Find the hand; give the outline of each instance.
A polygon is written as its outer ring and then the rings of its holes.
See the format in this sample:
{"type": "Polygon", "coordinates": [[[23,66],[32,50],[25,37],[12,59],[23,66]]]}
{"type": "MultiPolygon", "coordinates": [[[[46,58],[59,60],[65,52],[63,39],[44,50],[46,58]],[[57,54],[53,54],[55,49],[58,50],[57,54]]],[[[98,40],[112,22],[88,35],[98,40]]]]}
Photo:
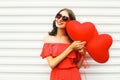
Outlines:
{"type": "Polygon", "coordinates": [[[77,50],[79,51],[83,49],[86,43],[86,41],[80,42],[82,41],[74,41],[70,46],[72,49],[77,50]]]}

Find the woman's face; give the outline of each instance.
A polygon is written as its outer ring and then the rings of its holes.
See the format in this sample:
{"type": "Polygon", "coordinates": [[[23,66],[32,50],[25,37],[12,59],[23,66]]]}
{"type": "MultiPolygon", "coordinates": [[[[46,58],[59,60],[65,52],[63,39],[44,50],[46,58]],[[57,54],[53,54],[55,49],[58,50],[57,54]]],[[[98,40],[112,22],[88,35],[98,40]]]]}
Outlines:
{"type": "Polygon", "coordinates": [[[67,11],[61,11],[61,12],[57,14],[55,19],[56,23],[56,26],[59,28],[65,28],[66,24],[70,19],[67,11]]]}

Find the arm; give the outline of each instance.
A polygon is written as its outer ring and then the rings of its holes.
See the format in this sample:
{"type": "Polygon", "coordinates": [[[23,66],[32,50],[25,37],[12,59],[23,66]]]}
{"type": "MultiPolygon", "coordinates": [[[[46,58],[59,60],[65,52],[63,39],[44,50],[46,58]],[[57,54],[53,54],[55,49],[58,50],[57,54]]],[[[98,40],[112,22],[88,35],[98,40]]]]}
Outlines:
{"type": "Polygon", "coordinates": [[[81,67],[84,60],[84,56],[83,55],[79,61],[78,60],[77,67],[80,68],[81,67]]]}
{"type": "Polygon", "coordinates": [[[47,59],[48,63],[51,68],[55,68],[54,67],[58,65],[56,64],[58,64],[69,54],[72,50],[72,48],[70,46],[58,56],[54,58],[52,56],[48,56],[47,59]]]}
{"type": "MultiPolygon", "coordinates": [[[[64,50],[61,54],[54,58],[52,56],[48,56],[46,57],[48,62],[48,65],[52,68],[56,67],[68,54],[72,51],[74,46],[70,45],[69,47],[64,50]]],[[[54,41],[53,37],[52,37],[48,35],[49,36],[44,37],[44,43],[50,43],[54,41]]]]}
{"type": "Polygon", "coordinates": [[[84,58],[86,54],[86,51],[83,47],[82,52],[80,50],[81,55],[82,55],[80,60],[78,61],[77,66],[79,69],[82,65],[84,60],[84,58]]]}
{"type": "Polygon", "coordinates": [[[79,45],[81,45],[80,41],[74,41],[67,49],[66,47],[66,51],[65,49],[61,54],[54,58],[51,56],[46,57],[49,65],[52,69],[53,68],[57,66],[70,52],[79,48],[79,45]]]}
{"type": "MultiPolygon", "coordinates": [[[[82,44],[76,41],[74,42],[64,51],[59,55],[57,57],[53,58],[52,56],[48,56],[47,59],[48,63],[51,68],[53,68],[59,64],[69,53],[75,49],[75,51],[77,47],[78,49],[78,45],[76,48],[76,43],[77,45],[80,44],[80,45],[82,44]]],[[[78,68],[80,68],[83,62],[84,58],[86,52],[85,51],[83,47],[82,51],[82,53],[80,49],[80,53],[82,54],[82,56],[80,60],[77,64],[78,68]]]]}
{"type": "MultiPolygon", "coordinates": [[[[79,49],[79,47],[84,47],[82,46],[81,46],[81,42],[79,41],[74,41],[69,47],[64,50],[61,54],[54,58],[52,56],[48,56],[46,57],[48,62],[48,65],[52,68],[56,67],[65,57],[69,54],[72,50],[79,49]]],[[[53,41],[54,40],[50,38],[52,37],[47,36],[49,37],[45,37],[44,40],[44,42],[49,42],[49,43],[53,41]]]]}

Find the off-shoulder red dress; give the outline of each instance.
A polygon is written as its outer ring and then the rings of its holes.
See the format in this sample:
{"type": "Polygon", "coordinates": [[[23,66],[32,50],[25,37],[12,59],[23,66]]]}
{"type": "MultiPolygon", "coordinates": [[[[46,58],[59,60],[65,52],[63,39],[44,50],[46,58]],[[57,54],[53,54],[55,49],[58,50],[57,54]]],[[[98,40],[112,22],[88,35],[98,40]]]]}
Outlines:
{"type": "MultiPolygon", "coordinates": [[[[50,77],[50,80],[81,80],[81,76],[79,70],[76,65],[75,63],[79,58],[80,60],[80,54],[76,52],[78,51],[72,51],[64,60],[59,63],[56,67],[52,69],[50,77]]],[[[48,56],[56,57],[57,56],[61,54],[70,44],[60,43],[44,43],[41,55],[39,55],[43,58],[47,57],[48,56]]]]}

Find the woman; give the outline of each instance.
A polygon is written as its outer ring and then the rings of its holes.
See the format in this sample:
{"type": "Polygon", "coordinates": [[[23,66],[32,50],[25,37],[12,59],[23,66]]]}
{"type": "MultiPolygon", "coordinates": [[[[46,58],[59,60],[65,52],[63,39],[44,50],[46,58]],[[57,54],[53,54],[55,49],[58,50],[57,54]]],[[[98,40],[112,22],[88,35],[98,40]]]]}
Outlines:
{"type": "Polygon", "coordinates": [[[66,31],[66,23],[71,20],[76,20],[75,16],[72,10],[66,8],[61,10],[56,14],[55,19],[53,22],[53,29],[50,33],[49,31],[49,35],[44,38],[44,44],[41,55],[42,58],[47,58],[48,64],[52,69],[51,73],[50,80],[81,80],[81,77],[79,71],[80,66],[81,66],[84,59],[85,53],[84,46],[86,43],[85,41],[81,42],[82,41],[72,41],[72,40],[68,35],[66,31]]]}

